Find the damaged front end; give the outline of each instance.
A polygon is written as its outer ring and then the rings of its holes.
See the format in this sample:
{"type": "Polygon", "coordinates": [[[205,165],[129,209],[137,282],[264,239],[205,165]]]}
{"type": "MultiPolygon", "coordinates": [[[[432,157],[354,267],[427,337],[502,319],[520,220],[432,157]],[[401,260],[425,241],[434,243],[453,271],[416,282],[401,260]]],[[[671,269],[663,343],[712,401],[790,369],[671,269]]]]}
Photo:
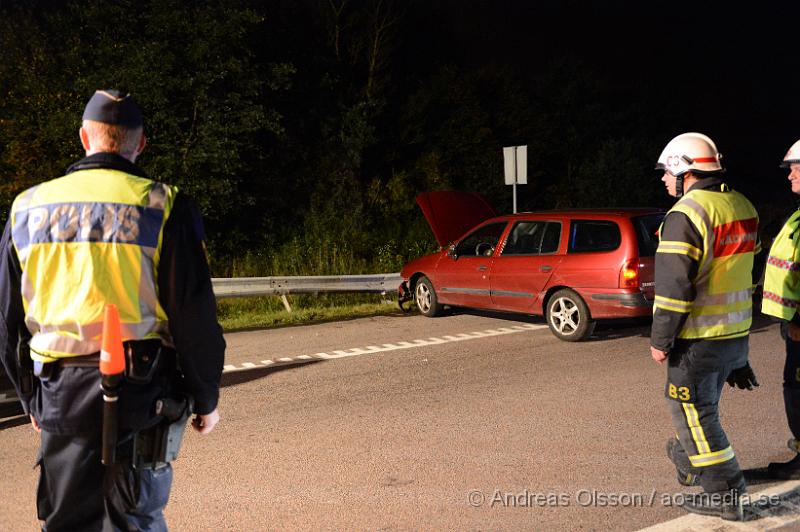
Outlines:
{"type": "Polygon", "coordinates": [[[406,313],[410,312],[411,308],[410,305],[408,308],[404,308],[404,303],[411,302],[413,301],[413,293],[409,287],[407,280],[403,280],[398,287],[398,303],[399,307],[402,311],[406,313]]]}

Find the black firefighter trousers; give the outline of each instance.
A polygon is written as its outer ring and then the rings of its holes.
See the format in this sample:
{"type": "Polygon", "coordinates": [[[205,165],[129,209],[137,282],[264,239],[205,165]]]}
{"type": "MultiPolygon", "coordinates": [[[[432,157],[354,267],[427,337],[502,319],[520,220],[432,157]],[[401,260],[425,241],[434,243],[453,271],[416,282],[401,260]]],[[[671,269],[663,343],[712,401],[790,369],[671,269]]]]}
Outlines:
{"type": "Polygon", "coordinates": [[[746,487],[743,474],[719,419],[718,405],[726,379],[732,370],[742,367],[747,363],[748,349],[748,336],[740,338],[721,340],[678,341],[674,350],[669,352],[667,381],[665,393],[678,440],[668,442],[668,453],[683,479],[688,475],[696,477],[706,493],[717,493],[735,490],[740,495],[745,493],[746,487]]]}

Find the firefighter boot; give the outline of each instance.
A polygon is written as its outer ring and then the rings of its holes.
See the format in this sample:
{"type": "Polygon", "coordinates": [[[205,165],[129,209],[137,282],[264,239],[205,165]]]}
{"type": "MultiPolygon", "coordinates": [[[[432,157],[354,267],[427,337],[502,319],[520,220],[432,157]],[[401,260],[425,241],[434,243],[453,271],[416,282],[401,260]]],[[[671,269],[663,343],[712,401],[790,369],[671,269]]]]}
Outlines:
{"type": "MultiPolygon", "coordinates": [[[[769,464],[768,471],[771,477],[786,480],[795,480],[800,479],[800,454],[797,454],[793,459],[787,462],[774,462],[769,464]]],[[[798,453],[798,443],[796,439],[791,439],[788,444],[790,449],[798,453]]]]}

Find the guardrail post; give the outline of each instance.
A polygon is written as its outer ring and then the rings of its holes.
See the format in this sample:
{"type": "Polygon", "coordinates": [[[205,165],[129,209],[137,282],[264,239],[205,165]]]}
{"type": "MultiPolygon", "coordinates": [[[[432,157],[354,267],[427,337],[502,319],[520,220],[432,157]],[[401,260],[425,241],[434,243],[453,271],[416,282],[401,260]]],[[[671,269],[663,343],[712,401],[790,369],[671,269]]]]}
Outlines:
{"type": "Polygon", "coordinates": [[[292,309],[290,305],[287,297],[286,294],[282,294],[281,297],[282,302],[287,312],[290,313],[292,312],[292,309]]]}

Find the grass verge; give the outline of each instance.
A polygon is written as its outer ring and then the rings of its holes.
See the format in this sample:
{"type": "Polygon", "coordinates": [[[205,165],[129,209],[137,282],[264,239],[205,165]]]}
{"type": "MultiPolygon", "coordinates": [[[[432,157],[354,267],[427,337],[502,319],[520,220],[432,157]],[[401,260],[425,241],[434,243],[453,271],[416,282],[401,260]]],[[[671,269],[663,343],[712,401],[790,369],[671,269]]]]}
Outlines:
{"type": "Polygon", "coordinates": [[[387,299],[385,295],[349,295],[288,296],[292,312],[286,311],[280,298],[275,296],[220,299],[217,303],[218,319],[224,330],[228,332],[245,329],[278,327],[283,326],[307,324],[318,322],[348,319],[378,315],[385,315],[399,312],[396,298],[387,299]]]}

